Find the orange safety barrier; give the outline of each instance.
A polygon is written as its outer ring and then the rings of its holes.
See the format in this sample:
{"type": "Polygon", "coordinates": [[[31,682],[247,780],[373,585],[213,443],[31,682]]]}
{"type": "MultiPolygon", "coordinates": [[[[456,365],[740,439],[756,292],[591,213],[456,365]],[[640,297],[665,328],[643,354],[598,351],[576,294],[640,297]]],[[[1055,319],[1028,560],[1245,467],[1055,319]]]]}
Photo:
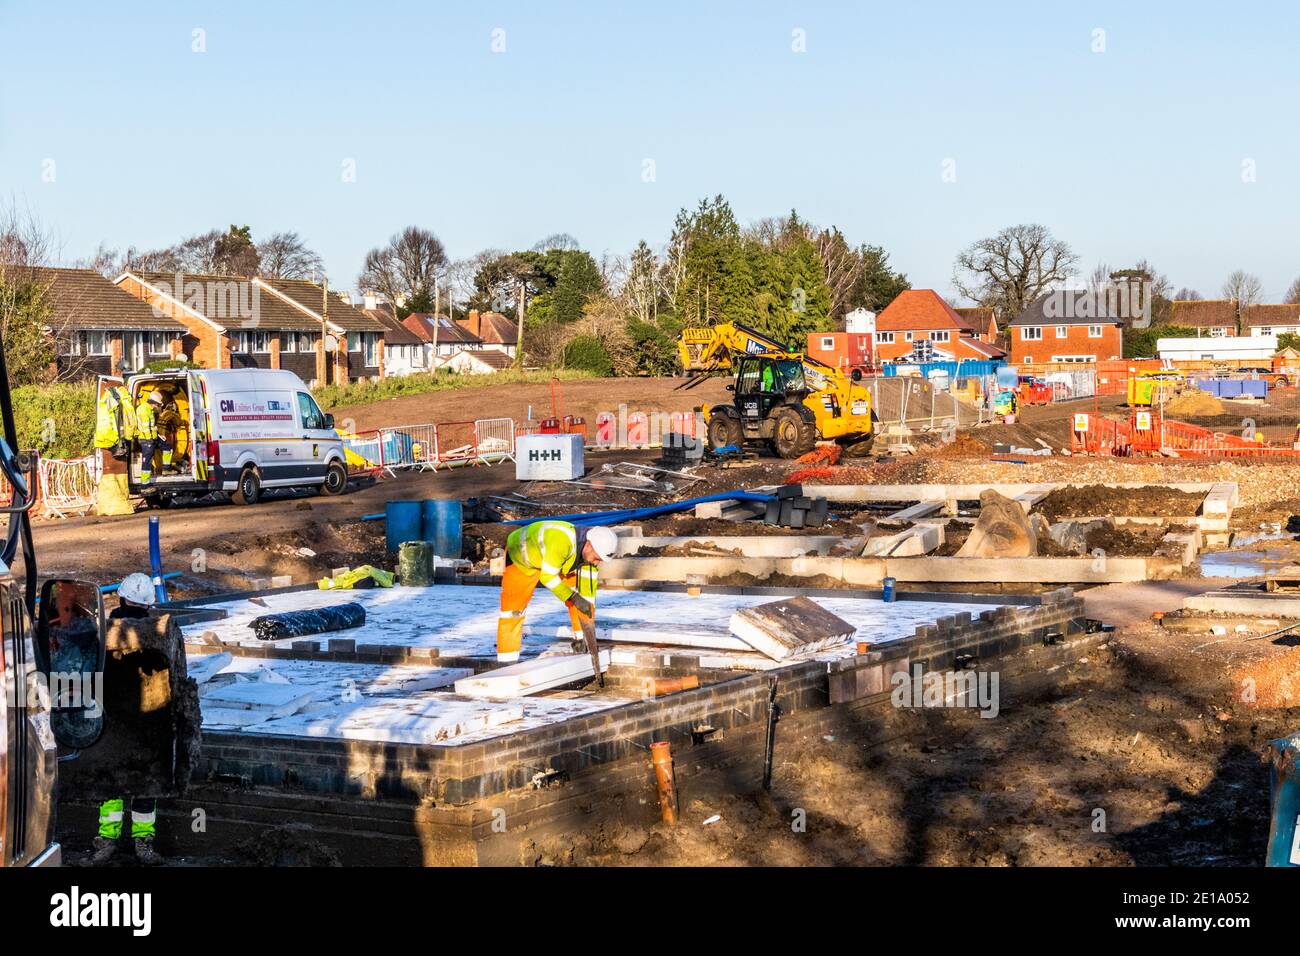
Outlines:
{"type": "Polygon", "coordinates": [[[1288,445],[1275,445],[1228,432],[1218,432],[1188,423],[1164,419],[1156,413],[1138,411],[1125,421],[1103,418],[1095,414],[1076,415],[1072,421],[1071,453],[1119,456],[1150,455],[1161,457],[1196,458],[1299,457],[1300,450],[1288,445]]]}

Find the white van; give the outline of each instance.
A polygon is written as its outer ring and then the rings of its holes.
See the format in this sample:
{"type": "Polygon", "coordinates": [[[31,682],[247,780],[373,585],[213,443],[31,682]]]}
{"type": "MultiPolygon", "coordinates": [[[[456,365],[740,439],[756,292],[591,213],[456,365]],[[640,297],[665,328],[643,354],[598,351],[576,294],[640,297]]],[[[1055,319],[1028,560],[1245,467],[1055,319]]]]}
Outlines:
{"type": "Polygon", "coordinates": [[[338,495],[347,488],[348,476],[345,451],[331,415],[323,413],[300,378],[290,371],[262,369],[207,370],[179,369],[131,376],[128,387],[136,404],[156,390],[163,392],[165,412],[158,413],[161,434],[175,435],[171,469],[161,466],[161,455],[155,455],[152,480],[141,483],[138,443],[129,465],[129,490],[159,504],[176,497],[196,497],[218,490],[229,492],[236,504],[256,503],[263,489],[314,486],[323,494],[338,495]]]}

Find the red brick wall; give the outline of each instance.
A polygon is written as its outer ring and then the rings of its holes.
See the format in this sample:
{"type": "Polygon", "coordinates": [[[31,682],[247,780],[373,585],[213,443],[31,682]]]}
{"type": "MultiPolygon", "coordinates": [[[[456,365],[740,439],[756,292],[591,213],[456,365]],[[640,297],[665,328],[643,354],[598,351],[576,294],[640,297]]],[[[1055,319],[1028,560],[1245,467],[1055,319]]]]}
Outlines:
{"type": "Polygon", "coordinates": [[[1025,327],[1012,327],[1010,360],[1013,364],[1053,362],[1055,356],[1093,356],[1095,361],[1108,361],[1122,358],[1122,331],[1118,325],[1108,324],[1102,326],[1102,336],[1092,338],[1088,333],[1089,325],[1068,325],[1064,327],[1065,337],[1057,337],[1058,327],[1053,325],[1041,326],[1042,339],[1024,340],[1025,327]]]}
{"type": "Polygon", "coordinates": [[[207,368],[230,368],[228,346],[223,350],[223,336],[209,324],[193,317],[190,313],[155,294],[128,276],[119,284],[119,288],[154,307],[162,314],[169,316],[184,325],[187,331],[183,338],[183,351],[189,355],[190,361],[207,368]]]}
{"type": "Polygon", "coordinates": [[[824,332],[807,334],[806,355],[828,365],[840,368],[869,365],[871,361],[871,335],[866,333],[824,332]],[[825,340],[829,340],[830,348],[824,348],[825,340]]]}

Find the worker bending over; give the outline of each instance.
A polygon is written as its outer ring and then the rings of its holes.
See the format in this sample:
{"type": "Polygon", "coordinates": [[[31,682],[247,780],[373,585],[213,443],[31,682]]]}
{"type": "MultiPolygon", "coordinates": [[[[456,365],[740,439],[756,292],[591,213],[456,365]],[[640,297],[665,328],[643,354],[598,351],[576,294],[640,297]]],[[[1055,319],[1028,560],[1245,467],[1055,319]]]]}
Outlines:
{"type": "Polygon", "coordinates": [[[155,389],[149,393],[148,397],[139,403],[136,414],[136,433],[139,440],[141,453],[140,478],[142,484],[152,480],[153,463],[155,452],[161,451],[163,470],[170,470],[172,458],[172,444],[159,432],[157,414],[164,404],[164,398],[159,390],[155,389]]]}
{"type": "MultiPolygon", "coordinates": [[[[156,816],[156,800],[151,798],[135,798],[130,801],[131,831],[137,863],[155,865],[163,861],[154,847],[156,816]]],[[[137,572],[126,576],[118,588],[119,606],[108,615],[111,620],[147,618],[156,599],[154,584],[147,575],[137,572]]],[[[98,833],[94,841],[93,864],[105,865],[114,857],[122,831],[126,802],[122,797],[107,799],[100,805],[98,833]]]]}
{"type": "Polygon", "coordinates": [[[506,542],[507,562],[503,577],[497,637],[498,662],[508,663],[519,660],[525,611],[539,582],[568,607],[575,642],[583,640],[583,623],[592,624],[594,620],[598,565],[602,560],[612,557],[616,549],[617,537],[611,529],[601,526],[587,528],[556,520],[539,520],[512,532],[506,542]]]}

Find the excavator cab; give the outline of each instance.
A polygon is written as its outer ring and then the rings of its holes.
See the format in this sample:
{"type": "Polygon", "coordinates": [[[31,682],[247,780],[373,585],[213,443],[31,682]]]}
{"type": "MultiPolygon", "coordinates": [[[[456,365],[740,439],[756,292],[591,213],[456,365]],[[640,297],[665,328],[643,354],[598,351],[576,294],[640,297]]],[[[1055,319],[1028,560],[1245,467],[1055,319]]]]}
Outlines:
{"type": "Polygon", "coordinates": [[[735,381],[728,387],[734,394],[733,404],[711,408],[708,423],[708,435],[711,446],[717,448],[731,444],[739,446],[746,441],[768,440],[777,456],[793,459],[812,450],[817,438],[816,416],[802,404],[810,391],[801,359],[780,355],[744,355],[737,361],[735,381]]]}

